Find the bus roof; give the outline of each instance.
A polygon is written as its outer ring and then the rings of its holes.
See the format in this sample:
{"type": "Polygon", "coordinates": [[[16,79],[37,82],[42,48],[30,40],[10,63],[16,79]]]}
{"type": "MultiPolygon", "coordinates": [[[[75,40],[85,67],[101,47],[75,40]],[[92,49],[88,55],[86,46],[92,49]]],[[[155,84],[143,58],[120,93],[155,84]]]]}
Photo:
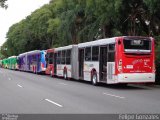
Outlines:
{"type": "Polygon", "coordinates": [[[17,57],[23,56],[27,54],[27,52],[19,54],[19,56],[17,57]]]}
{"type": "Polygon", "coordinates": [[[122,36],[126,39],[142,39],[146,40],[147,39],[152,39],[150,40],[154,39],[151,37],[139,36],[122,36]]]}
{"type": "Polygon", "coordinates": [[[10,58],[16,58],[18,56],[9,56],[11,57],[7,57],[10,58]]]}
{"type": "Polygon", "coordinates": [[[26,55],[30,54],[28,55],[33,54],[40,53],[40,50],[33,50],[35,51],[24,52],[26,53],[19,54],[19,57],[26,55]]]}
{"type": "Polygon", "coordinates": [[[54,48],[50,48],[52,49],[47,49],[46,52],[49,53],[54,52],[54,48]]]}
{"type": "Polygon", "coordinates": [[[114,38],[107,38],[93,41],[82,43],[78,44],[78,46],[79,48],[83,47],[92,46],[103,45],[111,43],[115,43],[115,41],[117,37],[112,37],[114,38]]]}
{"type": "Polygon", "coordinates": [[[28,55],[33,54],[40,53],[40,50],[33,50],[35,51],[31,51],[27,52],[27,55],[30,54],[28,55]]]}
{"type": "Polygon", "coordinates": [[[62,47],[55,48],[55,51],[65,50],[73,48],[73,46],[78,46],[74,44],[75,45],[70,45],[62,47]]]}

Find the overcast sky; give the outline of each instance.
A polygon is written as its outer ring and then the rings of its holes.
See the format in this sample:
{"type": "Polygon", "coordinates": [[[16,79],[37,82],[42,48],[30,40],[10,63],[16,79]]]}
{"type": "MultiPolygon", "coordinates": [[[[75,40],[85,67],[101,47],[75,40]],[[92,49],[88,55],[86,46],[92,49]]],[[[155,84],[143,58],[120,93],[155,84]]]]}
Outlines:
{"type": "Polygon", "coordinates": [[[7,5],[8,3],[8,8],[7,10],[0,8],[0,46],[5,42],[6,38],[5,39],[6,35],[6,34],[9,29],[9,27],[25,18],[25,17],[29,15],[35,10],[39,8],[45,4],[49,3],[50,0],[8,0],[7,5]]]}

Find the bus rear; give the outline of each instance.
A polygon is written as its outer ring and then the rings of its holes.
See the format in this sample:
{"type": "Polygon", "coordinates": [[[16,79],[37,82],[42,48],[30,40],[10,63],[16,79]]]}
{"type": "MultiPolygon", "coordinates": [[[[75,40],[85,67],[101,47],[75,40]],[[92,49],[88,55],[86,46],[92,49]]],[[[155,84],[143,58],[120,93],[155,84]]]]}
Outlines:
{"type": "Polygon", "coordinates": [[[154,44],[154,40],[153,38],[141,37],[123,37],[117,39],[117,54],[116,58],[117,62],[117,72],[116,70],[117,76],[117,82],[120,83],[142,83],[155,82],[155,65],[154,60],[155,62],[154,44]]]}

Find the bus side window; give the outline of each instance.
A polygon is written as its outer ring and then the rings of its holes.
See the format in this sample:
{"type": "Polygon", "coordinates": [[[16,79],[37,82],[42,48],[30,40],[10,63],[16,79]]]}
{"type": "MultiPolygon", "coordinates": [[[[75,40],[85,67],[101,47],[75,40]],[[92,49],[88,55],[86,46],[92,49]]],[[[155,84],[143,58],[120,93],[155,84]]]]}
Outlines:
{"type": "Polygon", "coordinates": [[[53,53],[50,53],[49,56],[49,64],[53,64],[53,53]]]}
{"type": "Polygon", "coordinates": [[[119,39],[118,41],[118,45],[121,45],[121,41],[119,39]]]}
{"type": "Polygon", "coordinates": [[[85,50],[85,61],[91,61],[91,47],[86,47],[85,50]]]}
{"type": "Polygon", "coordinates": [[[109,44],[109,50],[107,51],[111,52],[115,51],[115,44],[109,44]]]}
{"type": "Polygon", "coordinates": [[[48,54],[49,56],[48,52],[45,56],[45,59],[47,63],[48,61],[48,54]]]}
{"type": "Polygon", "coordinates": [[[40,54],[38,54],[37,58],[38,56],[38,62],[42,62],[42,59],[40,54]]]}
{"type": "Polygon", "coordinates": [[[109,44],[108,51],[108,62],[114,62],[115,60],[115,44],[109,44]]]}
{"type": "Polygon", "coordinates": [[[71,64],[71,50],[67,50],[66,53],[66,64],[71,64]]]}
{"type": "Polygon", "coordinates": [[[61,51],[58,51],[57,58],[57,64],[61,64],[61,51]]]}
{"type": "Polygon", "coordinates": [[[30,56],[27,56],[27,64],[31,63],[30,62],[30,56]]]}
{"type": "Polygon", "coordinates": [[[99,51],[99,46],[93,46],[92,49],[92,61],[98,61],[99,51]]]}
{"type": "Polygon", "coordinates": [[[65,57],[66,51],[64,49],[62,52],[61,60],[61,64],[65,64],[65,57]]]}

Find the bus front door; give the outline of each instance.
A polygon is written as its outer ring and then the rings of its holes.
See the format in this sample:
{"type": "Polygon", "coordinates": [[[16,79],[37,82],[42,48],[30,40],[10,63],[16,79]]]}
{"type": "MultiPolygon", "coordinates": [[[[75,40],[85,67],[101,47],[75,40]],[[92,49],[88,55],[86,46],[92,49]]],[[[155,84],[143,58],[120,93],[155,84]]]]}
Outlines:
{"type": "Polygon", "coordinates": [[[99,64],[100,70],[99,68],[100,72],[100,81],[106,82],[107,80],[107,46],[101,46],[100,49],[100,53],[99,64]]]}
{"type": "Polygon", "coordinates": [[[54,75],[58,74],[57,73],[57,53],[56,53],[52,55],[54,56],[53,57],[54,61],[53,59],[54,63],[53,61],[54,72],[54,75]]]}

